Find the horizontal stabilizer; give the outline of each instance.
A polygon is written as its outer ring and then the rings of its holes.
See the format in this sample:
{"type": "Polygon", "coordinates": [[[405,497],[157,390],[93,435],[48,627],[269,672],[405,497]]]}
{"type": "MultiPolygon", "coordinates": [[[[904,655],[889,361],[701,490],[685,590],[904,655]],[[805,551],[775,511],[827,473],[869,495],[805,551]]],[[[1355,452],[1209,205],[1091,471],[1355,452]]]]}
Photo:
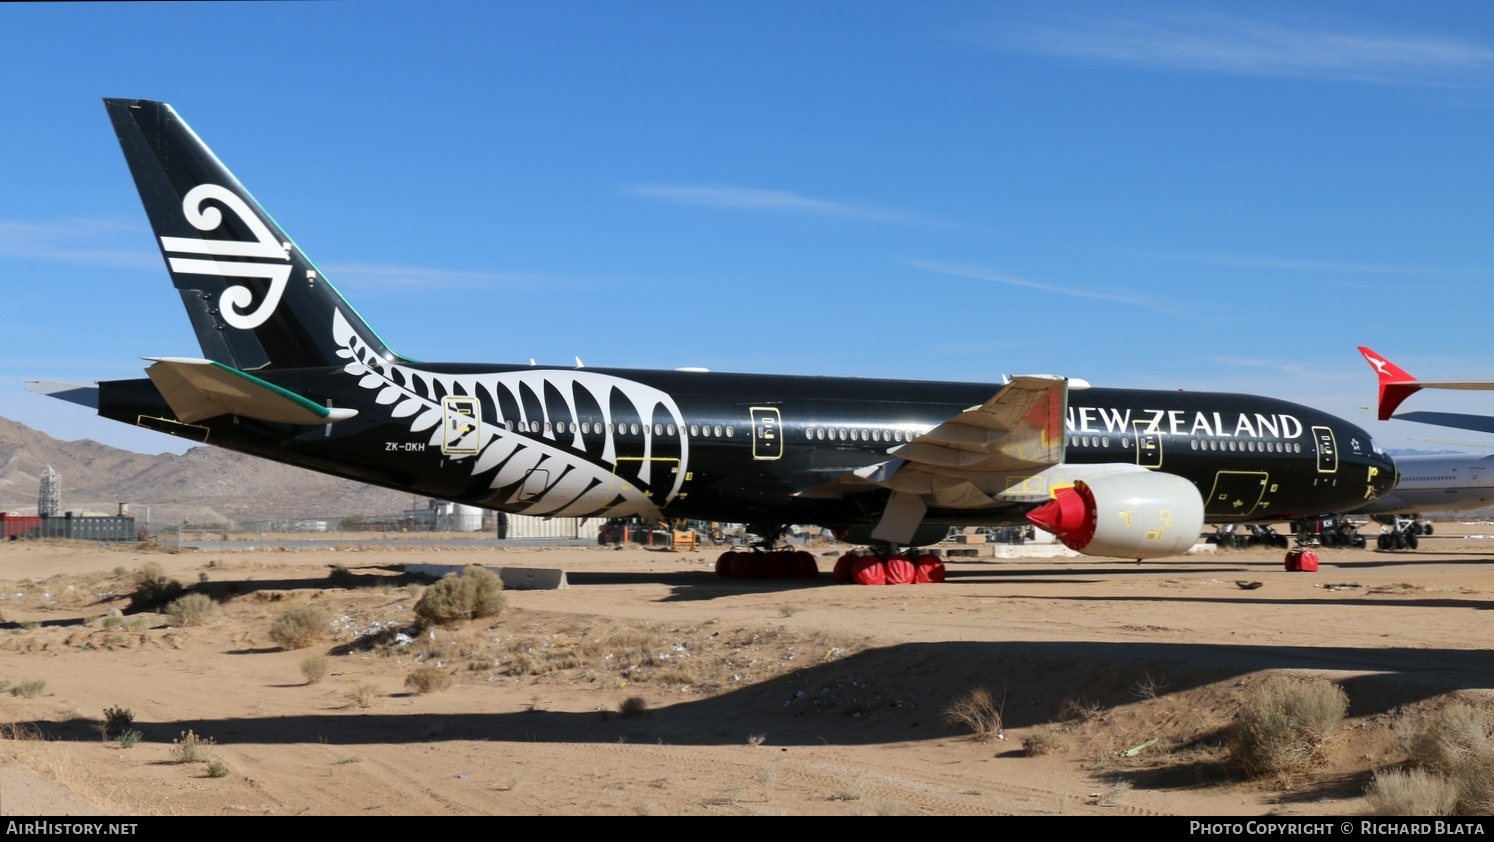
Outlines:
{"type": "Polygon", "coordinates": [[[98,409],[98,387],[50,381],[28,381],[27,390],[40,394],[56,398],[95,409],[98,409]]]}
{"type": "Polygon", "coordinates": [[[1494,417],[1459,413],[1416,411],[1393,415],[1390,420],[1402,420],[1494,434],[1494,417]]]}
{"type": "Polygon", "coordinates": [[[191,423],[228,414],[270,422],[303,425],[331,423],[354,417],[357,413],[355,409],[325,407],[250,374],[210,360],[182,358],[147,358],[154,363],[145,370],[180,422],[191,423]]]}

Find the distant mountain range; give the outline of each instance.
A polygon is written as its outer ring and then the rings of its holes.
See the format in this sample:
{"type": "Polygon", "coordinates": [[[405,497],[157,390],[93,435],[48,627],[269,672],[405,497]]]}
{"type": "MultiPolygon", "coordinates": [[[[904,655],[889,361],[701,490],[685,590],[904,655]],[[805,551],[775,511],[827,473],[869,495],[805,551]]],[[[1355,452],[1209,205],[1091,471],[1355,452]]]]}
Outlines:
{"type": "Polygon", "coordinates": [[[62,510],[82,514],[116,514],[124,502],[139,524],[156,523],[251,521],[302,518],[322,519],[364,514],[388,514],[427,506],[426,498],[337,478],[209,446],[196,447],[183,454],[147,455],[111,447],[91,440],[63,442],[21,424],[0,417],[0,510],[35,515],[42,473],[49,464],[60,475],[62,510]]]}

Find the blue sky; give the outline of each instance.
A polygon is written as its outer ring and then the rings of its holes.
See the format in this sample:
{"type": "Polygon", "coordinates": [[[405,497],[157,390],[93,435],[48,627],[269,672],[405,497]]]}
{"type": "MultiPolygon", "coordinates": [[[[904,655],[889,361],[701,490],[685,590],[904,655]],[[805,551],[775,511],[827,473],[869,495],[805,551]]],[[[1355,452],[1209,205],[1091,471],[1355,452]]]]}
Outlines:
{"type": "MultiPolygon", "coordinates": [[[[1375,380],[1353,347],[1365,343],[1422,377],[1494,377],[1488,330],[1494,274],[1494,5],[1483,3],[553,2],[360,2],[0,4],[10,119],[0,138],[0,272],[6,278],[0,349],[0,414],[51,433],[157,453],[181,444],[23,391],[22,378],[83,382],[141,376],[141,356],[198,354],[100,102],[104,96],[164,99],[183,116],[398,352],[420,359],[625,366],[988,381],[1006,374],[1057,373],[1105,386],[1255,392],[1298,401],[1358,420],[1389,447],[1432,447],[1417,438],[1459,435],[1363,417],[1375,380]]],[[[1413,396],[1405,408],[1494,412],[1494,394],[1413,396]]]]}

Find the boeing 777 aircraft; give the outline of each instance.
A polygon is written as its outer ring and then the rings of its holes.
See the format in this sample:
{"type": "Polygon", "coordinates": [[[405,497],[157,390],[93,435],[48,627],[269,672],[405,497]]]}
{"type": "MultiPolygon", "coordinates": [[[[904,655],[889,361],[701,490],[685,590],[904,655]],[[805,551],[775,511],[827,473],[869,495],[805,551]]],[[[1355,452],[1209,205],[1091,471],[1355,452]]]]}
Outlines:
{"type": "Polygon", "coordinates": [[[153,357],[145,379],[100,382],[94,388],[40,383],[34,389],[95,407],[105,417],[364,482],[524,515],[682,517],[749,523],[771,540],[788,524],[822,524],[855,541],[912,546],[937,540],[951,526],[1038,523],[1082,553],[1140,559],[1178,554],[1194,544],[1204,522],[1274,521],[1354,508],[1394,487],[1396,468],[1361,428],[1302,405],[1239,394],[1103,389],[1052,375],[1019,376],[994,384],[716,373],[417,362],[392,352],[168,104],[109,98],[104,101],[176,289],[197,333],[203,357],[153,357]]]}

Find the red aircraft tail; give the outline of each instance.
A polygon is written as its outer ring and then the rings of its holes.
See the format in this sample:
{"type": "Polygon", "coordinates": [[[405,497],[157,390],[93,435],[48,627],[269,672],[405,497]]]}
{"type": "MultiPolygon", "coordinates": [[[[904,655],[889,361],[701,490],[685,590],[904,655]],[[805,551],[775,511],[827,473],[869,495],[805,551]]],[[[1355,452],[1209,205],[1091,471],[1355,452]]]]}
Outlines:
{"type": "Polygon", "coordinates": [[[1358,349],[1377,374],[1379,390],[1378,395],[1378,419],[1383,420],[1390,418],[1395,409],[1409,396],[1422,388],[1416,378],[1367,347],[1359,345],[1358,349]]]}

